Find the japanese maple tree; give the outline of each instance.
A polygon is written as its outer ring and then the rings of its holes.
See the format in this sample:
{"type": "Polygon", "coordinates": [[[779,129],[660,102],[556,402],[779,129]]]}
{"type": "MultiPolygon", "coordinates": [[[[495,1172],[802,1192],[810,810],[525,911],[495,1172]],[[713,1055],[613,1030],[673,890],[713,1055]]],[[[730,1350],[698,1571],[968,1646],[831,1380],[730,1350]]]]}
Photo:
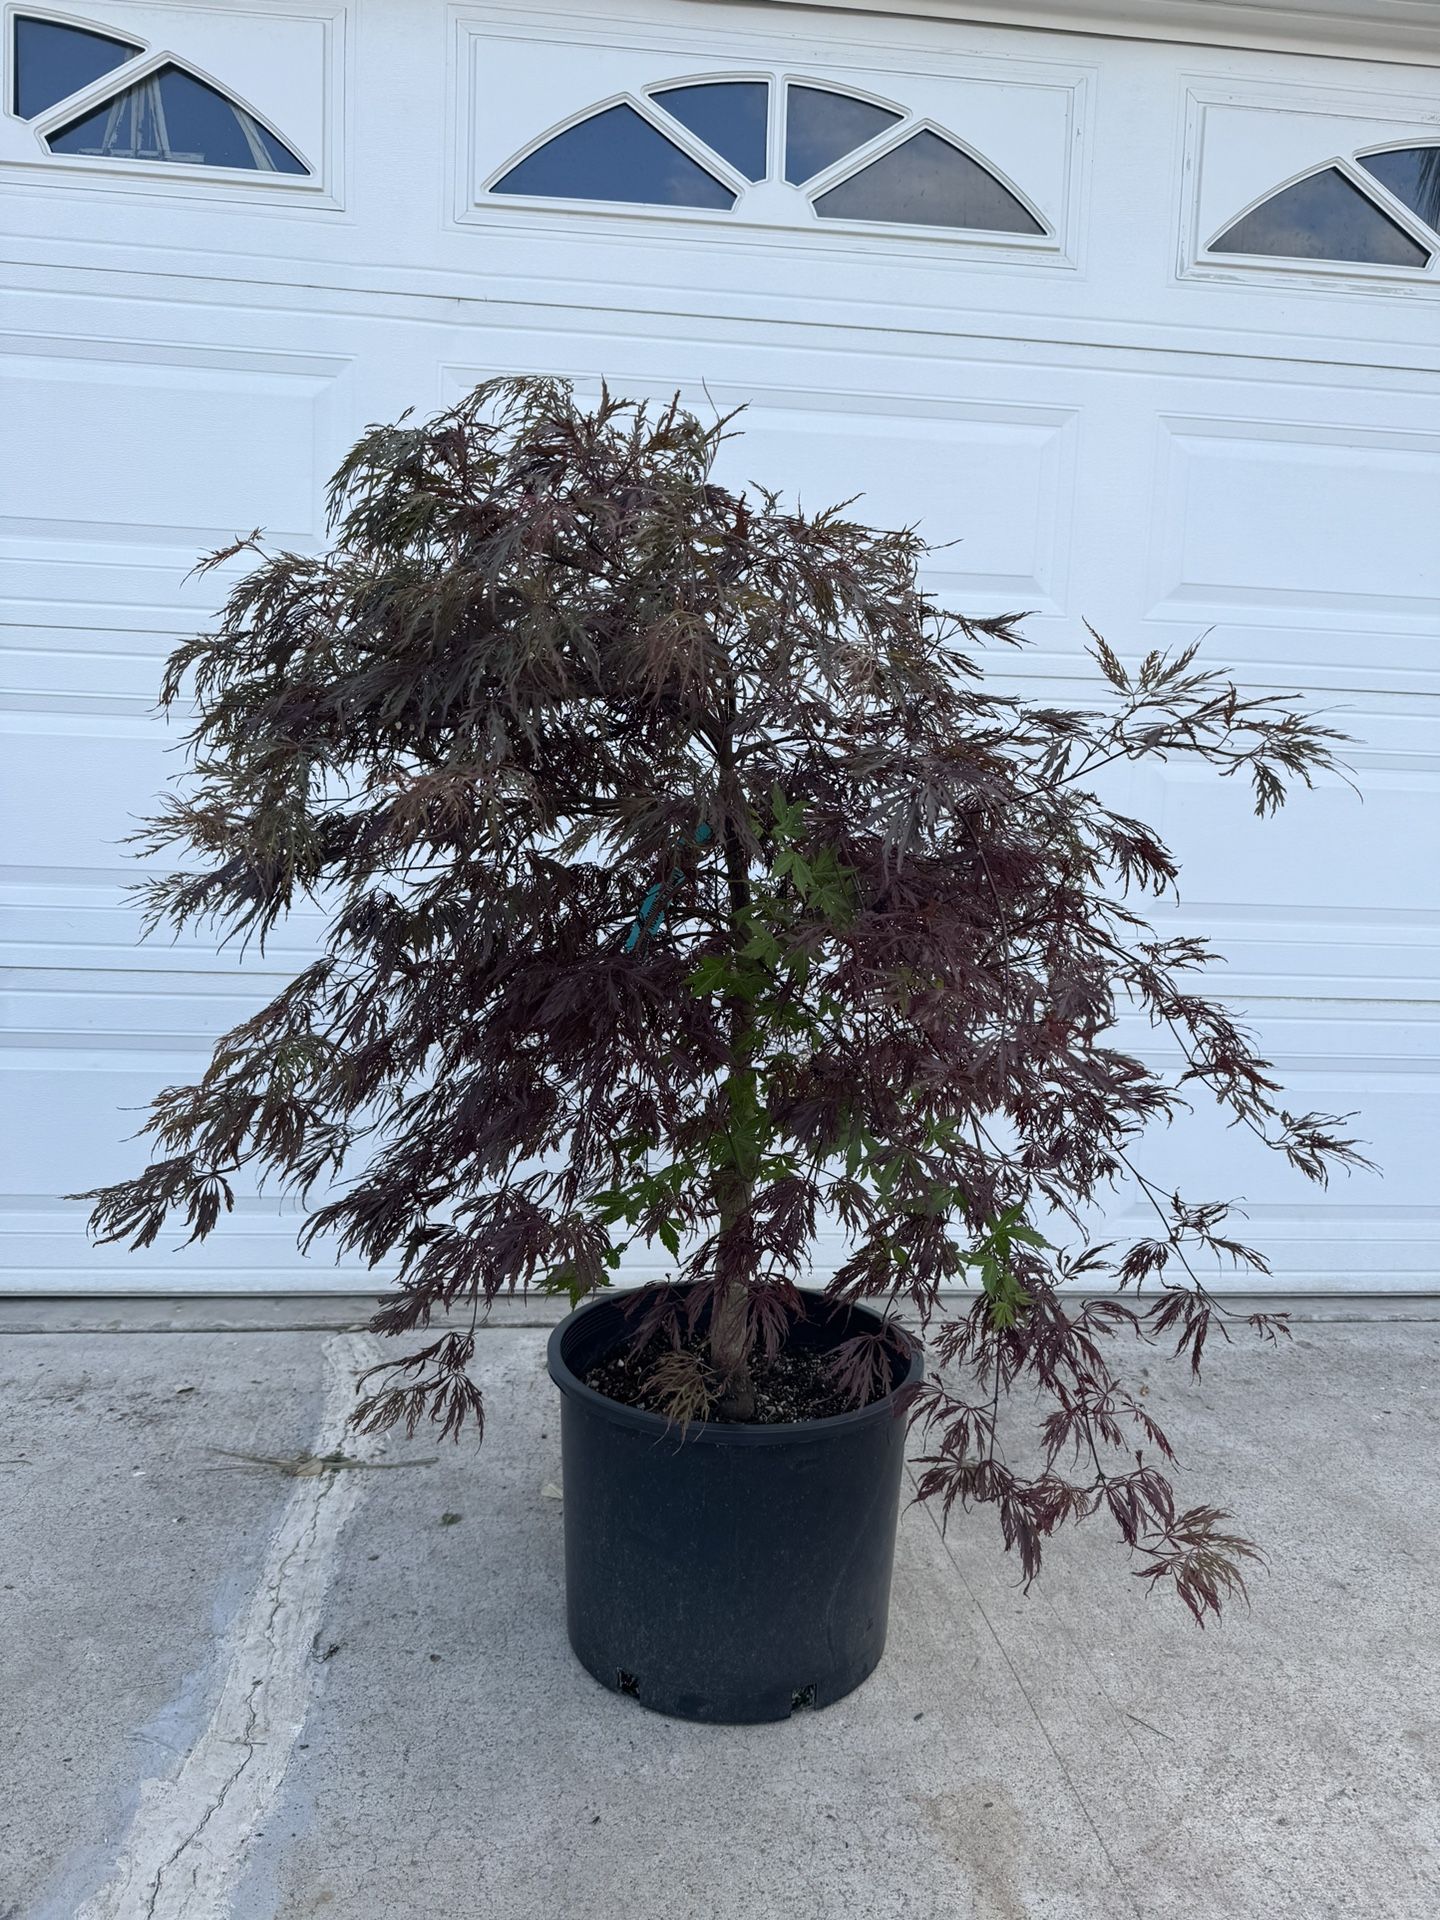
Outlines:
{"type": "MultiPolygon", "coordinates": [[[[146,1123],[158,1156],[137,1176],[91,1194],[97,1236],[146,1246],[177,1213],[197,1239],[215,1228],[243,1169],[310,1203],[304,1234],[399,1271],[374,1325],[404,1335],[446,1316],[437,1337],[385,1364],[356,1416],[371,1427],[431,1420],[450,1434],[483,1417],[471,1371],[477,1315],[499,1296],[532,1286],[583,1298],[610,1283],[628,1245],[662,1247],[684,1289],[656,1291],[632,1338],[654,1361],[658,1401],[683,1417],[747,1417],[753,1369],[782,1345],[822,1231],[846,1248],[827,1292],[920,1318],[935,1368],[913,1412],[930,1436],[922,1497],[994,1508],[1028,1578],[1057,1526],[1107,1512],[1147,1580],[1171,1579],[1199,1620],[1237,1589],[1252,1548],[1214,1507],[1177,1507],[1166,1437],[1115,1368],[1118,1335],[1168,1343],[1198,1368],[1207,1330],[1229,1318],[1202,1278],[1215,1256],[1264,1265],[1231,1236],[1225,1208],[1162,1191],[1136,1156],[1146,1130],[1201,1092],[1312,1181],[1359,1155],[1334,1116],[1291,1113],[1248,1036],[1192,983],[1206,946],[1153,932],[1135,902],[1174,887],[1177,864],[1152,830],[1099,798],[1093,778],[1113,761],[1185,755],[1251,783],[1261,816],[1332,761],[1337,737],[1279,697],[1248,697],[1184,653],[1127,666],[1098,638],[1095,708],[1057,709],[986,688],[981,652],[1021,644],[1016,620],[948,613],[922,588],[923,540],[715,483],[725,423],[519,378],[491,381],[437,419],[369,430],[335,476],[332,547],[318,556],[265,551],[257,536],[207,563],[254,555],[213,628],[173,654],[161,705],[195,700],[191,772],[141,837],[149,852],[181,847],[190,866],[143,883],[150,925],[207,922],[261,940],[299,900],[327,913],[324,953],[216,1047],[203,1079],[160,1094],[146,1123]],[[1125,1182],[1154,1202],[1155,1230],[1134,1244],[1092,1245],[1079,1224],[1125,1182]],[[1117,1045],[1116,1019],[1137,1011],[1181,1046],[1183,1069],[1169,1073],[1117,1045]],[[996,1443],[1002,1400],[1036,1389],[1036,1454],[1024,1471],[996,1443]]],[[[836,1375],[857,1405],[889,1385],[884,1343],[860,1338],[836,1351],[836,1375]]]]}

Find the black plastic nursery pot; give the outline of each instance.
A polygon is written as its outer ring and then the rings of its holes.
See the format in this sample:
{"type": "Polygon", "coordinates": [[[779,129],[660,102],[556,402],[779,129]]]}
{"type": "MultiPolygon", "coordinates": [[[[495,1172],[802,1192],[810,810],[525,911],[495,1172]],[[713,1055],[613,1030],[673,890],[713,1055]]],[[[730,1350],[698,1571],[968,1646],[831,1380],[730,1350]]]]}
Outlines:
{"type": "MultiPolygon", "coordinates": [[[[582,1375],[626,1337],[630,1294],[585,1303],[554,1330],[548,1346],[549,1373],[561,1392],[567,1621],[571,1646],[599,1682],[661,1713],[709,1723],[748,1723],[784,1719],[798,1706],[824,1707],[853,1690],[874,1670],[884,1650],[906,1431],[902,1395],[923,1377],[923,1352],[915,1342],[890,1394],[860,1409],[824,1419],[766,1426],[695,1421],[683,1430],[658,1414],[622,1404],[585,1385],[582,1375]]],[[[790,1337],[827,1348],[853,1333],[882,1329],[877,1314],[805,1294],[806,1312],[790,1337]]]]}

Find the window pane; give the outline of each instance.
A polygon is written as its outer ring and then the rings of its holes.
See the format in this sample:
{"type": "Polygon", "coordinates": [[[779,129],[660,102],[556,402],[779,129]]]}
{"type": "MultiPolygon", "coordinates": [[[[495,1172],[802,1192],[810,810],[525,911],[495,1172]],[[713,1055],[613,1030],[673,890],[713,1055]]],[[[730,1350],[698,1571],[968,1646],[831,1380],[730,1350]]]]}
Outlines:
{"type": "Polygon", "coordinates": [[[561,132],[515,166],[491,190],[497,192],[634,203],[730,209],[737,196],[697,164],[628,105],[618,103],[561,132]]]}
{"type": "Polygon", "coordinates": [[[652,90],[653,99],[751,181],[762,179],[767,170],[768,83],[740,81],[700,84],[652,90]]]}
{"type": "Polygon", "coordinates": [[[802,184],[896,123],[900,116],[892,111],[854,97],[796,83],[787,88],[785,179],[792,184],[802,184]]]}
{"type": "Polygon", "coordinates": [[[1425,146],[1369,155],[1360,160],[1361,165],[1388,188],[1399,200],[1432,226],[1440,228],[1440,146],[1425,146]]]}
{"type": "Polygon", "coordinates": [[[14,23],[14,110],[21,118],[32,118],[139,54],[141,48],[119,39],[56,22],[17,16],[14,23]]]}
{"type": "Polygon", "coordinates": [[[1424,266],[1430,255],[1337,170],[1332,167],[1286,187],[1239,220],[1212,245],[1211,251],[1362,263],[1424,266]]]}
{"type": "Polygon", "coordinates": [[[304,175],[307,171],[302,162],[244,111],[211,86],[175,66],[166,66],[47,138],[55,153],[197,164],[304,175]]]}
{"type": "Polygon", "coordinates": [[[274,171],[285,173],[307,174],[308,170],[298,158],[273,135],[250,116],[244,114],[238,109],[232,109],[243,122],[247,131],[256,139],[274,171]]]}
{"type": "Polygon", "coordinates": [[[938,226],[1024,234],[1042,234],[1043,228],[1008,189],[966,154],[928,130],[921,131],[816,199],[815,208],[820,217],[938,226]]]}

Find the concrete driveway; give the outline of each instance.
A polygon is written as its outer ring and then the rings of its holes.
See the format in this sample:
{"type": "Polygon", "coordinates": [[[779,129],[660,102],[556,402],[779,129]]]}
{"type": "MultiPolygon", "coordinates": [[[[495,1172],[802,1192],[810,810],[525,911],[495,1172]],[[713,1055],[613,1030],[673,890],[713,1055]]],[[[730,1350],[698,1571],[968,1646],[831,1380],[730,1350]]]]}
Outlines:
{"type": "Polygon", "coordinates": [[[0,1920],[368,1920],[460,1914],[507,1920],[1088,1920],[1431,1920],[1440,1909],[1440,1415],[1437,1323],[1302,1324],[1289,1347],[1217,1350],[1198,1391],[1163,1364],[1150,1377],[1190,1468],[1181,1491],[1233,1507],[1273,1557],[1252,1605],[1202,1635],[1173,1601],[1148,1597],[1100,1526],[1052,1550],[1041,1585],[1026,1598],[985,1517],[959,1521],[945,1542],[924,1510],[903,1517],[887,1659],[871,1681],[835,1708],[759,1729],[702,1728],[658,1718],[595,1685],[564,1641],[557,1411],[538,1328],[491,1329],[479,1345],[491,1427],[483,1446],[353,1442],[342,1429],[354,1370],[374,1353],[368,1336],[339,1332],[8,1334],[0,1354],[0,1704],[0,1920]],[[315,1470],[315,1458],[339,1449],[359,1464],[315,1470]]]}

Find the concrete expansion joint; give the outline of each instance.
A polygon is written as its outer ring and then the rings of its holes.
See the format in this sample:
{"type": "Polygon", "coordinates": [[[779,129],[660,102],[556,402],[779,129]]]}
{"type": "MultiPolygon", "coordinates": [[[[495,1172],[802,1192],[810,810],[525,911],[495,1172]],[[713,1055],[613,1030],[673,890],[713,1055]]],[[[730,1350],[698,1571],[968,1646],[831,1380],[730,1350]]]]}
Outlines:
{"type": "MultiPolygon", "coordinates": [[[[226,1920],[252,1842],[283,1783],[308,1710],[317,1664],[312,1655],[344,1525],[364,1494],[365,1474],[335,1471],[296,1475],[247,1610],[225,1638],[216,1657],[219,1685],[210,1718],[172,1776],[142,1782],[136,1811],[108,1882],[79,1910],[75,1920],[226,1920]]],[[[372,1341],[347,1333],[333,1336],[324,1347],[325,1403],[307,1461],[338,1456],[354,1400],[355,1376],[376,1357],[372,1341]]],[[[374,1436],[358,1436],[349,1465],[368,1465],[382,1443],[374,1436]]]]}

